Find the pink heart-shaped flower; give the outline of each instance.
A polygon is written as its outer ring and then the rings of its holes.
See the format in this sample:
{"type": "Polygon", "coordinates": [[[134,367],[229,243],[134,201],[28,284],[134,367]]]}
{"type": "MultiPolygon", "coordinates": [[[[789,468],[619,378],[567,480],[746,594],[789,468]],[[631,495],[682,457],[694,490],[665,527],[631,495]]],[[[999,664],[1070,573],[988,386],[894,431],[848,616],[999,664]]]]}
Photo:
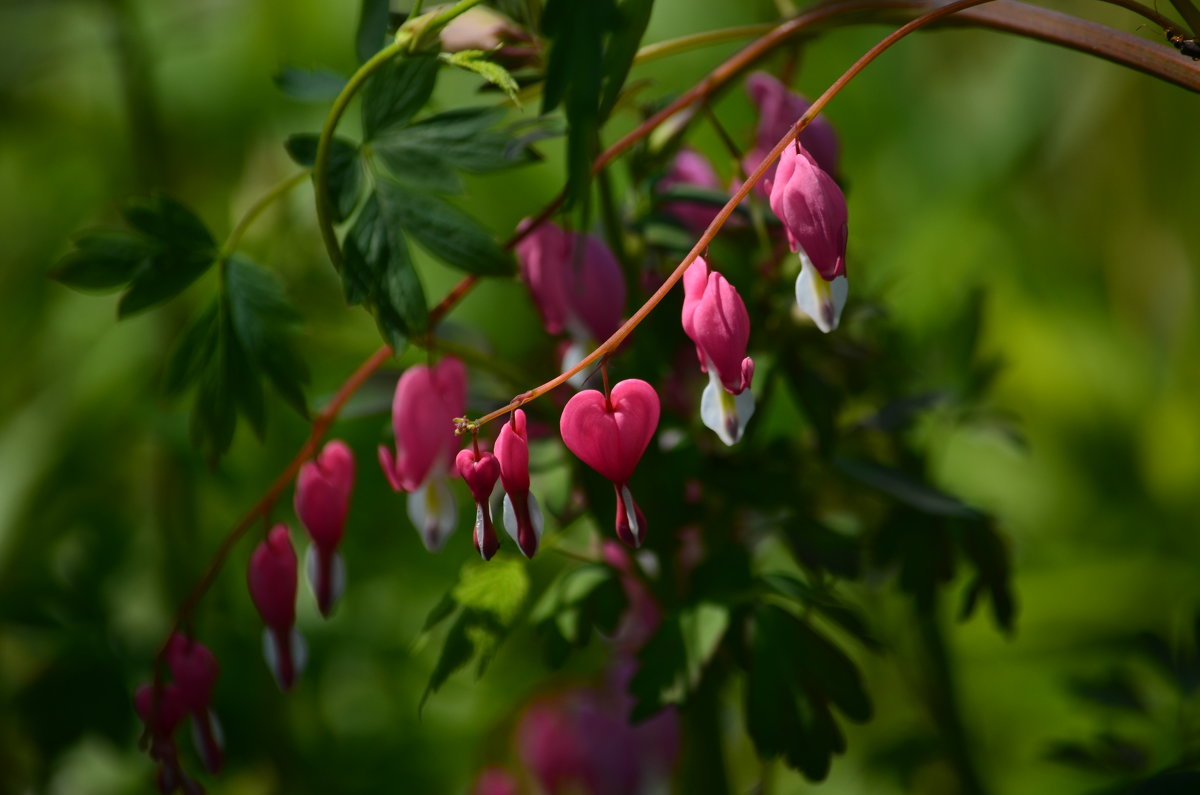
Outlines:
{"type": "Polygon", "coordinates": [[[561,435],[566,446],[585,463],[616,484],[624,484],[628,482],[656,430],[660,412],[659,398],[653,388],[643,380],[630,379],[619,382],[612,388],[609,399],[597,390],[584,390],[573,396],[564,408],[560,420],[561,435]]]}

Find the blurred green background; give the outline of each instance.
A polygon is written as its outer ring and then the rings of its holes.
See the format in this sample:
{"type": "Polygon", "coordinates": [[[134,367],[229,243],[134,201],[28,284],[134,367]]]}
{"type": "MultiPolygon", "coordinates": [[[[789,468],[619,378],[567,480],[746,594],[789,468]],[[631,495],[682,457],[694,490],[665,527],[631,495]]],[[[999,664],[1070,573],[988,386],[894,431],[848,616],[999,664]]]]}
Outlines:
{"type": "MultiPolygon", "coordinates": [[[[956,626],[950,637],[967,727],[982,774],[995,793],[1082,792],[1104,780],[1046,758],[1056,741],[1089,742],[1105,728],[1138,739],[1164,765],[1200,727],[1197,703],[1182,701],[1129,641],[1149,631],[1186,650],[1200,594],[1200,327],[1197,244],[1200,239],[1200,102],[1194,94],[1080,54],[983,31],[939,31],[905,41],[834,101],[826,113],[840,132],[851,217],[851,302],[868,295],[886,306],[913,348],[928,352],[913,379],[942,384],[956,376],[936,367],[938,349],[953,343],[961,308],[982,289],[984,349],[1001,363],[991,407],[1011,421],[966,430],[936,413],[921,426],[941,485],[995,514],[1012,542],[1020,615],[1012,639],[981,618],[956,626]],[[1147,712],[1108,710],[1078,695],[1071,682],[1103,680],[1115,671],[1132,674],[1147,712]]],[[[164,404],[158,389],[165,353],[212,285],[204,281],[164,309],[116,324],[114,298],[77,295],[45,278],[76,229],[115,223],[122,199],[157,188],[190,204],[221,235],[264,190],[294,171],[281,145],[288,133],[317,130],[326,108],[285,99],[270,79],[284,65],[352,70],[356,4],[292,0],[91,0],[0,3],[0,545],[0,792],[117,793],[149,791],[153,767],[135,748],[139,729],[129,704],[179,601],[227,530],[299,446],[307,426],[277,404],[263,444],[241,429],[231,455],[211,474],[189,448],[186,406],[164,404]]],[[[417,718],[416,706],[437,650],[413,645],[425,616],[473,553],[460,535],[437,557],[426,554],[373,461],[393,381],[377,379],[334,429],[358,451],[359,475],[345,548],[351,588],[334,621],[321,623],[307,602],[299,620],[313,651],[302,688],[281,697],[259,655],[259,622],[244,592],[244,544],[199,611],[197,629],[224,664],[215,702],[227,732],[228,770],[210,784],[212,792],[463,792],[476,769],[505,752],[515,710],[550,681],[528,631],[512,636],[481,683],[457,675],[417,718]]],[[[307,319],[300,342],[314,374],[310,395],[318,406],[379,342],[370,317],[345,307],[314,227],[311,192],[301,187],[249,233],[246,248],[281,274],[307,319]]],[[[832,792],[946,791],[936,764],[902,780],[881,775],[879,760],[918,738],[928,725],[901,659],[862,658],[878,717],[850,731],[850,749],[822,790],[832,792]]],[[[501,236],[550,198],[561,178],[558,147],[541,167],[471,181],[468,205],[501,236]]],[[[527,349],[542,334],[534,313],[508,309],[527,300],[516,282],[479,288],[453,316],[503,354],[527,349]]],[[[772,2],[657,0],[647,41],[774,17],[772,2]]],[[[875,26],[832,31],[806,48],[793,86],[813,97],[886,30],[875,26]]],[[[653,96],[682,91],[738,47],[726,44],[637,68],[653,96]]],[[[762,773],[732,708],[725,723],[735,785],[744,792],[762,773]]],[[[864,595],[883,640],[903,647],[907,628],[893,596],[864,595]]],[[[755,118],[739,88],[716,105],[726,128],[748,142],[755,118]]],[[[1139,20],[1107,5],[1074,2],[1069,9],[1131,32],[1139,20]]],[[[438,297],[457,277],[434,262],[420,262],[427,293],[438,297]]],[[[447,105],[469,96],[476,81],[444,76],[438,94],[447,105]]],[[[776,765],[773,793],[805,792],[814,787],[776,765]]],[[[696,142],[730,175],[715,134],[701,126],[696,142]]],[[[555,562],[534,560],[534,578],[549,576],[555,562]]]]}

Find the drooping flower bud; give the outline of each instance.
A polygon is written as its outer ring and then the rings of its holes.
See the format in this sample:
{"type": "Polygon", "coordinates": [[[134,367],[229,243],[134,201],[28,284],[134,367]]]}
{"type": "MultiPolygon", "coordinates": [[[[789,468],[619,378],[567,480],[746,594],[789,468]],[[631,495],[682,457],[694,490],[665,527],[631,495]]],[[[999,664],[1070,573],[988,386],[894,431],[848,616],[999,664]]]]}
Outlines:
{"type": "Polygon", "coordinates": [[[170,668],[182,702],[192,719],[194,741],[199,755],[207,771],[213,774],[218,773],[223,761],[223,736],[220,725],[211,708],[212,692],[219,673],[219,666],[214,655],[203,644],[176,632],[168,642],[165,658],[170,668]]]}
{"type": "MultiPolygon", "coordinates": [[[[746,79],[746,89],[753,103],[759,109],[759,121],[755,138],[755,145],[743,158],[743,168],[747,174],[751,174],[771,150],[808,109],[811,104],[805,97],[792,92],[779,80],[764,72],[754,72],[746,79]]],[[[839,143],[833,126],[819,114],[800,134],[799,139],[802,146],[807,149],[820,167],[837,180],[839,172],[839,143]]],[[[770,195],[776,171],[774,164],[754,188],[764,199],[770,195]]]]}
{"type": "MultiPolygon", "coordinates": [[[[549,334],[569,333],[571,343],[563,354],[563,368],[567,369],[577,363],[595,343],[608,338],[619,328],[626,298],[626,285],[618,262],[604,243],[593,236],[566,231],[550,222],[543,222],[515,246],[523,279],[529,290],[549,334]]],[[[531,221],[527,218],[517,227],[523,230],[531,221]]]]}
{"type": "Polygon", "coordinates": [[[392,417],[396,440],[395,455],[383,445],[379,449],[380,462],[394,490],[411,492],[407,502],[408,514],[429,552],[438,551],[456,527],[458,517],[453,495],[447,483],[457,447],[453,420],[465,413],[466,395],[466,369],[458,359],[447,357],[432,368],[421,365],[410,367],[398,381],[392,407],[392,417]]]}
{"type": "Polygon", "coordinates": [[[475,547],[485,561],[493,557],[499,546],[490,511],[490,496],[501,473],[500,465],[495,455],[487,451],[478,452],[471,448],[460,450],[456,459],[457,470],[466,483],[477,505],[473,537],[475,547]]]}
{"type": "Polygon", "coordinates": [[[793,144],[784,148],[770,197],[771,209],[784,225],[791,251],[803,251],[820,276],[828,282],[845,273],[845,257],[848,235],[846,202],[842,191],[830,176],[819,167],[806,150],[793,144]]]}
{"type": "Polygon", "coordinates": [[[157,687],[153,684],[142,685],[135,694],[134,705],[145,727],[144,739],[148,753],[157,765],[157,783],[159,791],[165,795],[173,793],[182,788],[186,795],[202,795],[203,791],[199,784],[185,774],[179,759],[178,750],[173,738],[174,732],[188,710],[177,684],[165,683],[157,687]]]}
{"type": "MultiPolygon", "coordinates": [[[[658,190],[664,192],[675,186],[692,186],[719,191],[724,191],[719,178],[708,159],[698,152],[688,148],[683,148],[678,152],[668,172],[658,184],[658,190]]],[[[698,235],[705,230],[719,212],[720,207],[699,201],[677,199],[662,204],[662,210],[678,219],[690,231],[698,235]]]]}
{"type": "MultiPolygon", "coordinates": [[[[452,20],[438,33],[444,51],[452,53],[467,50],[479,50],[493,53],[503,65],[511,70],[527,65],[533,61],[538,51],[533,44],[532,37],[507,17],[487,7],[479,6],[469,9],[452,20]]],[[[431,8],[430,15],[446,8],[431,8]]]]}
{"type": "Polygon", "coordinates": [[[701,398],[701,418],[705,425],[718,434],[724,443],[731,445],[739,441],[756,405],[750,389],[755,364],[746,354],[750,328],[748,313],[738,291],[718,272],[711,269],[703,258],[697,258],[684,274],[684,300],[681,325],[695,344],[702,371],[708,373],[710,379],[701,398]]]}
{"type": "Polygon", "coordinates": [[[306,649],[303,640],[294,627],[297,586],[297,561],[287,526],[278,523],[252,553],[248,573],[248,586],[253,601],[265,625],[263,640],[265,658],[282,690],[290,690],[306,661],[306,649]]]}
{"type": "Polygon", "coordinates": [[[500,431],[495,447],[501,471],[501,479],[505,492],[503,518],[505,528],[527,558],[531,558],[536,552],[543,530],[543,519],[538,502],[530,490],[528,439],[526,417],[522,409],[517,409],[500,431]]]}
{"type": "Polygon", "coordinates": [[[345,565],[337,549],[343,535],[355,473],[354,457],[349,447],[339,440],[329,441],[315,460],[303,464],[298,475],[294,498],[294,507],[297,515],[312,539],[306,558],[306,572],[321,614],[327,617],[344,589],[345,579],[345,565]]]}
{"type": "Polygon", "coordinates": [[[584,390],[573,396],[564,408],[560,420],[560,430],[564,443],[580,460],[614,483],[617,499],[616,531],[619,538],[632,547],[639,547],[644,537],[645,519],[627,486],[635,468],[656,430],[660,411],[659,398],[650,384],[638,379],[627,379],[616,384],[608,397],[595,390],[584,390]]]}

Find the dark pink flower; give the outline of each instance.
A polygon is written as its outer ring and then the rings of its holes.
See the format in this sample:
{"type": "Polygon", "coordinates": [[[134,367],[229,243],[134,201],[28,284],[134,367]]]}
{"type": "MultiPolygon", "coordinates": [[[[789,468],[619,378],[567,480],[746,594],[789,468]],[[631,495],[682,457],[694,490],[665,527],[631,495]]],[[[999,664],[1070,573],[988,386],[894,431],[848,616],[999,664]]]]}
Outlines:
{"type": "Polygon", "coordinates": [[[520,408],[513,412],[510,421],[504,424],[497,439],[495,447],[501,470],[501,478],[505,492],[503,519],[506,530],[527,558],[531,558],[536,552],[543,530],[543,520],[539,504],[530,490],[528,439],[525,414],[520,408]]]}
{"type": "Polygon", "coordinates": [[[475,547],[485,561],[490,560],[498,549],[499,544],[493,524],[490,511],[490,497],[501,472],[500,465],[495,455],[489,452],[468,448],[459,451],[456,460],[457,470],[466,483],[477,505],[476,519],[474,524],[473,539],[475,547]]]}
{"type": "Polygon", "coordinates": [[[614,484],[617,497],[616,531],[619,538],[632,547],[640,546],[645,532],[645,519],[633,498],[628,485],[637,464],[653,436],[659,419],[660,407],[658,396],[650,385],[638,379],[627,379],[616,384],[608,397],[595,390],[585,390],[574,395],[564,408],[560,420],[560,430],[564,443],[580,459],[614,484]]]}
{"type": "Polygon", "coordinates": [[[134,705],[145,726],[144,742],[146,749],[157,766],[157,783],[159,791],[167,795],[182,788],[186,795],[202,795],[204,789],[184,773],[173,737],[175,730],[187,713],[188,708],[178,686],[173,683],[166,683],[156,688],[153,684],[142,685],[135,694],[134,705]]]}
{"type": "MultiPolygon", "coordinates": [[[[692,186],[724,192],[719,178],[708,159],[695,150],[683,148],[677,154],[669,171],[658,184],[658,191],[666,191],[675,186],[692,186]]],[[[675,217],[690,231],[697,234],[702,233],[717,215],[721,207],[702,202],[679,199],[667,202],[662,205],[663,211],[675,217]]]]}
{"type": "Polygon", "coordinates": [[[793,144],[784,149],[770,196],[770,206],[785,228],[791,250],[802,253],[802,261],[806,258],[822,278],[828,281],[845,274],[845,256],[848,234],[846,201],[842,191],[830,176],[819,167],[806,150],[793,144]]]}
{"type": "Polygon", "coordinates": [[[209,649],[199,642],[180,633],[175,633],[168,641],[165,657],[184,707],[192,717],[197,751],[208,773],[218,773],[223,761],[223,738],[219,723],[211,709],[212,694],[219,671],[219,664],[209,649]]]}
{"type": "Polygon", "coordinates": [[[738,291],[718,272],[711,269],[703,258],[698,258],[684,274],[684,300],[681,319],[684,330],[695,344],[702,371],[708,373],[709,380],[701,399],[701,418],[705,425],[716,432],[728,446],[739,441],[755,407],[753,396],[749,389],[754,370],[754,361],[745,355],[750,329],[748,313],[738,291]]]}
{"type": "Polygon", "coordinates": [[[447,482],[458,446],[454,431],[454,419],[465,414],[466,394],[466,370],[460,361],[448,356],[433,368],[418,364],[409,368],[398,381],[392,407],[392,417],[395,434],[395,455],[385,447],[379,447],[380,462],[393,489],[412,493],[407,502],[408,514],[429,551],[438,551],[457,524],[456,506],[447,482]]]}
{"type": "MultiPolygon", "coordinates": [[[[746,79],[747,92],[760,113],[754,146],[743,159],[745,174],[751,174],[771,150],[808,109],[811,103],[801,95],[792,92],[776,78],[764,72],[754,72],[746,79]]],[[[800,135],[800,142],[812,155],[821,168],[836,179],[839,172],[839,145],[835,129],[819,114],[800,135]]],[[[774,164],[754,188],[764,199],[770,195],[776,169],[774,164]]]]}
{"type": "Polygon", "coordinates": [[[328,442],[315,460],[304,463],[298,475],[294,498],[295,512],[313,541],[307,554],[306,569],[321,615],[328,616],[344,588],[345,574],[343,561],[336,549],[343,535],[355,471],[353,455],[348,447],[338,439],[328,442]]]}
{"type": "MultiPolygon", "coordinates": [[[[625,281],[615,257],[601,241],[590,235],[569,232],[550,222],[544,222],[518,243],[515,249],[520,263],[522,279],[528,287],[548,333],[557,334],[567,331],[576,342],[607,339],[620,325],[626,297],[625,281]]],[[[517,229],[523,229],[531,220],[525,219],[517,229]]]]}
{"type": "Polygon", "coordinates": [[[287,690],[292,687],[299,672],[304,666],[306,651],[301,637],[294,627],[297,584],[297,561],[287,526],[278,523],[252,553],[248,574],[248,585],[252,599],[264,623],[264,655],[281,689],[287,690]]]}

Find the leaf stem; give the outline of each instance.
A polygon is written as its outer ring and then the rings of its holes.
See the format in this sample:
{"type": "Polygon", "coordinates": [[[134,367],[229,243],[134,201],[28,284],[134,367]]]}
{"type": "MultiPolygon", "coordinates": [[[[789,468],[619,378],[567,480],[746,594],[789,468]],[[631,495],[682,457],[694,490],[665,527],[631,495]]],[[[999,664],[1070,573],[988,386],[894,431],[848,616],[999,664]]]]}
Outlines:
{"type": "Polygon", "coordinates": [[[234,253],[245,233],[264,211],[281,198],[289,191],[310,176],[311,172],[306,170],[293,175],[277,184],[255,202],[244,214],[235,226],[221,248],[218,255],[218,260],[224,260],[234,253]]]}

